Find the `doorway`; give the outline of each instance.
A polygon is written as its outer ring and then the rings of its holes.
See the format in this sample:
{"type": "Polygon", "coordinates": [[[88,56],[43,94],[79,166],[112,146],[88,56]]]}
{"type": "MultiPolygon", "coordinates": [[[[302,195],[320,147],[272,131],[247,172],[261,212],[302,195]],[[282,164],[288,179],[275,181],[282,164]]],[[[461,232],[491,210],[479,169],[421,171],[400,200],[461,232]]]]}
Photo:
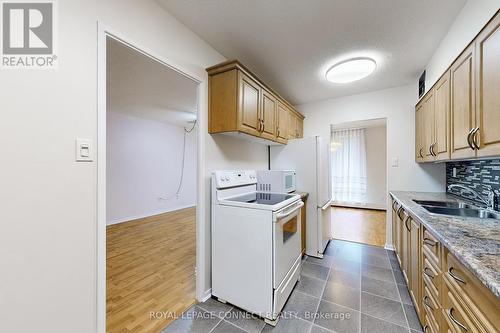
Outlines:
{"type": "Polygon", "coordinates": [[[106,168],[105,172],[106,276],[106,332],[159,332],[178,315],[195,303],[196,295],[196,217],[198,192],[197,181],[197,155],[198,131],[197,126],[198,82],[144,52],[112,36],[106,36],[106,118],[105,125],[106,168]]]}
{"type": "Polygon", "coordinates": [[[384,246],[386,242],[387,171],[387,133],[386,118],[335,124],[331,126],[332,189],[333,193],[332,226],[333,238],[378,246],[384,246]]]}

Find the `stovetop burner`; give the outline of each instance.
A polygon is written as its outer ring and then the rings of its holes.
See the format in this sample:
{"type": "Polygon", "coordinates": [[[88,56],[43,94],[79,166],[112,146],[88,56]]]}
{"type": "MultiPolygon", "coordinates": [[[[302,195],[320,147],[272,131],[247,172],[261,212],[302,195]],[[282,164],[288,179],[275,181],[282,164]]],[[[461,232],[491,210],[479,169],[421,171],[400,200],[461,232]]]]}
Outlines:
{"type": "Polygon", "coordinates": [[[256,192],[254,193],[247,194],[229,199],[231,201],[241,202],[246,203],[252,203],[268,205],[274,205],[293,197],[293,195],[286,194],[272,193],[256,192]]]}

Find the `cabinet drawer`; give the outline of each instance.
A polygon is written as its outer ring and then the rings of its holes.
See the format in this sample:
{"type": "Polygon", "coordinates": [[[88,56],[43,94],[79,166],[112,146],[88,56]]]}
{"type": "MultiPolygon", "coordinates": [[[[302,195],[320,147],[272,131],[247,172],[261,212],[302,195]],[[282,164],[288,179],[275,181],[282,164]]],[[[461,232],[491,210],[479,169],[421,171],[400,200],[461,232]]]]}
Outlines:
{"type": "Polygon", "coordinates": [[[441,274],[439,270],[434,267],[428,259],[427,255],[424,251],[423,255],[422,274],[424,283],[426,288],[428,288],[432,295],[436,300],[440,300],[441,278],[441,274]]]}
{"type": "Polygon", "coordinates": [[[446,270],[443,274],[443,278],[447,281],[448,287],[456,298],[461,300],[466,308],[470,312],[474,315],[488,333],[493,332],[498,332],[500,329],[500,299],[496,298],[479,280],[454,257],[451,253],[447,253],[446,258],[446,270]]]}
{"type": "Polygon", "coordinates": [[[440,333],[439,328],[439,327],[431,317],[425,313],[424,318],[424,324],[423,329],[424,333],[440,333]]]}
{"type": "MultiPolygon", "coordinates": [[[[444,290],[445,294],[444,295],[442,315],[443,319],[452,330],[458,333],[485,333],[488,331],[479,330],[474,323],[475,319],[468,313],[464,307],[457,298],[455,293],[451,291],[447,283],[445,283],[444,290]]],[[[492,331],[487,333],[493,333],[492,331]]]]}
{"type": "Polygon", "coordinates": [[[441,267],[441,245],[439,241],[430,233],[429,233],[427,229],[424,229],[422,243],[422,247],[427,250],[429,259],[433,261],[436,266],[437,267],[441,267]]]}
{"type": "Polygon", "coordinates": [[[425,312],[426,316],[430,317],[431,321],[430,322],[434,325],[438,332],[439,332],[439,327],[441,312],[441,308],[439,304],[434,298],[429,291],[428,287],[424,287],[424,290],[422,302],[423,308],[425,312]]]}

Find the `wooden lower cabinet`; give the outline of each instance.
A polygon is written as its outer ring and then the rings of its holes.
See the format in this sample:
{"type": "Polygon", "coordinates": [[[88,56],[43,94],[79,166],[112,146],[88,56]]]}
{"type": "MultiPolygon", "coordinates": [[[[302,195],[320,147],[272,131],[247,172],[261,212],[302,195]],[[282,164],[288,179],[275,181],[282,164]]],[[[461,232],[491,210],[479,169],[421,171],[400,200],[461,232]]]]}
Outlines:
{"type": "Polygon", "coordinates": [[[490,291],[466,268],[460,262],[427,228],[412,217],[394,197],[392,202],[393,214],[392,224],[394,244],[401,268],[408,283],[408,288],[424,331],[428,333],[500,333],[500,300],[490,291]]]}

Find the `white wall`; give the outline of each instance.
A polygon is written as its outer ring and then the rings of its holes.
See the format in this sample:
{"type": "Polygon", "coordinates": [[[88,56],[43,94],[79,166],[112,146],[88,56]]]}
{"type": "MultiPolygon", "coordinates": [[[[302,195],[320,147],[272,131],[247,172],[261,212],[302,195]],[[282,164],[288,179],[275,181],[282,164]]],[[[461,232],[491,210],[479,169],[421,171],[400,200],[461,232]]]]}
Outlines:
{"type": "MultiPolygon", "coordinates": [[[[387,178],[389,191],[394,190],[441,192],[445,190],[445,171],[444,164],[419,165],[415,161],[414,154],[415,134],[415,121],[414,104],[417,90],[414,85],[400,87],[351,96],[305,104],[296,107],[305,115],[304,131],[305,136],[316,135],[321,135],[325,137],[330,137],[330,124],[381,118],[387,118],[387,161],[388,169],[387,178]],[[395,157],[399,162],[399,167],[391,167],[391,161],[395,157]]],[[[391,210],[388,210],[387,229],[387,243],[392,245],[391,228],[391,210]]]]}
{"type": "Polygon", "coordinates": [[[379,126],[375,127],[368,127],[365,131],[367,161],[367,182],[366,207],[370,208],[383,209],[387,208],[387,151],[386,130],[386,126],[379,126]]]}
{"type": "MultiPolygon", "coordinates": [[[[180,69],[202,79],[200,111],[206,119],[207,105],[205,68],[224,60],[224,57],[167,13],[155,1],[115,0],[66,0],[57,2],[59,68],[52,70],[16,70],[2,71],[0,78],[0,114],[0,141],[8,144],[3,146],[1,155],[0,190],[0,255],[2,259],[0,291],[0,332],[28,333],[34,331],[56,333],[62,332],[83,333],[96,332],[96,270],[97,266],[96,243],[97,161],[86,163],[75,163],[75,137],[97,139],[97,39],[98,21],[134,41],[180,69]]],[[[265,148],[259,145],[236,142],[222,138],[216,140],[206,139],[206,161],[203,172],[208,175],[211,166],[228,168],[241,166],[250,156],[266,164],[265,148]],[[222,154],[219,149],[226,146],[231,147],[222,154]]],[[[203,202],[208,217],[209,197],[204,191],[203,202]]],[[[206,134],[206,123],[199,129],[206,134]]],[[[260,163],[254,162],[250,167],[260,163]]]]}
{"type": "Polygon", "coordinates": [[[188,207],[196,205],[196,129],[186,135],[186,146],[183,183],[178,196],[175,195],[180,181],[182,169],[182,159],[184,147],[184,131],[183,127],[135,117],[115,112],[108,111],[107,120],[107,225],[118,223],[188,207]]]}
{"type": "Polygon", "coordinates": [[[451,65],[453,61],[461,52],[474,38],[478,34],[481,29],[495,13],[500,7],[498,0],[468,0],[465,5],[456,18],[443,39],[434,53],[426,67],[426,92],[437,81],[447,68],[451,65]]]}

